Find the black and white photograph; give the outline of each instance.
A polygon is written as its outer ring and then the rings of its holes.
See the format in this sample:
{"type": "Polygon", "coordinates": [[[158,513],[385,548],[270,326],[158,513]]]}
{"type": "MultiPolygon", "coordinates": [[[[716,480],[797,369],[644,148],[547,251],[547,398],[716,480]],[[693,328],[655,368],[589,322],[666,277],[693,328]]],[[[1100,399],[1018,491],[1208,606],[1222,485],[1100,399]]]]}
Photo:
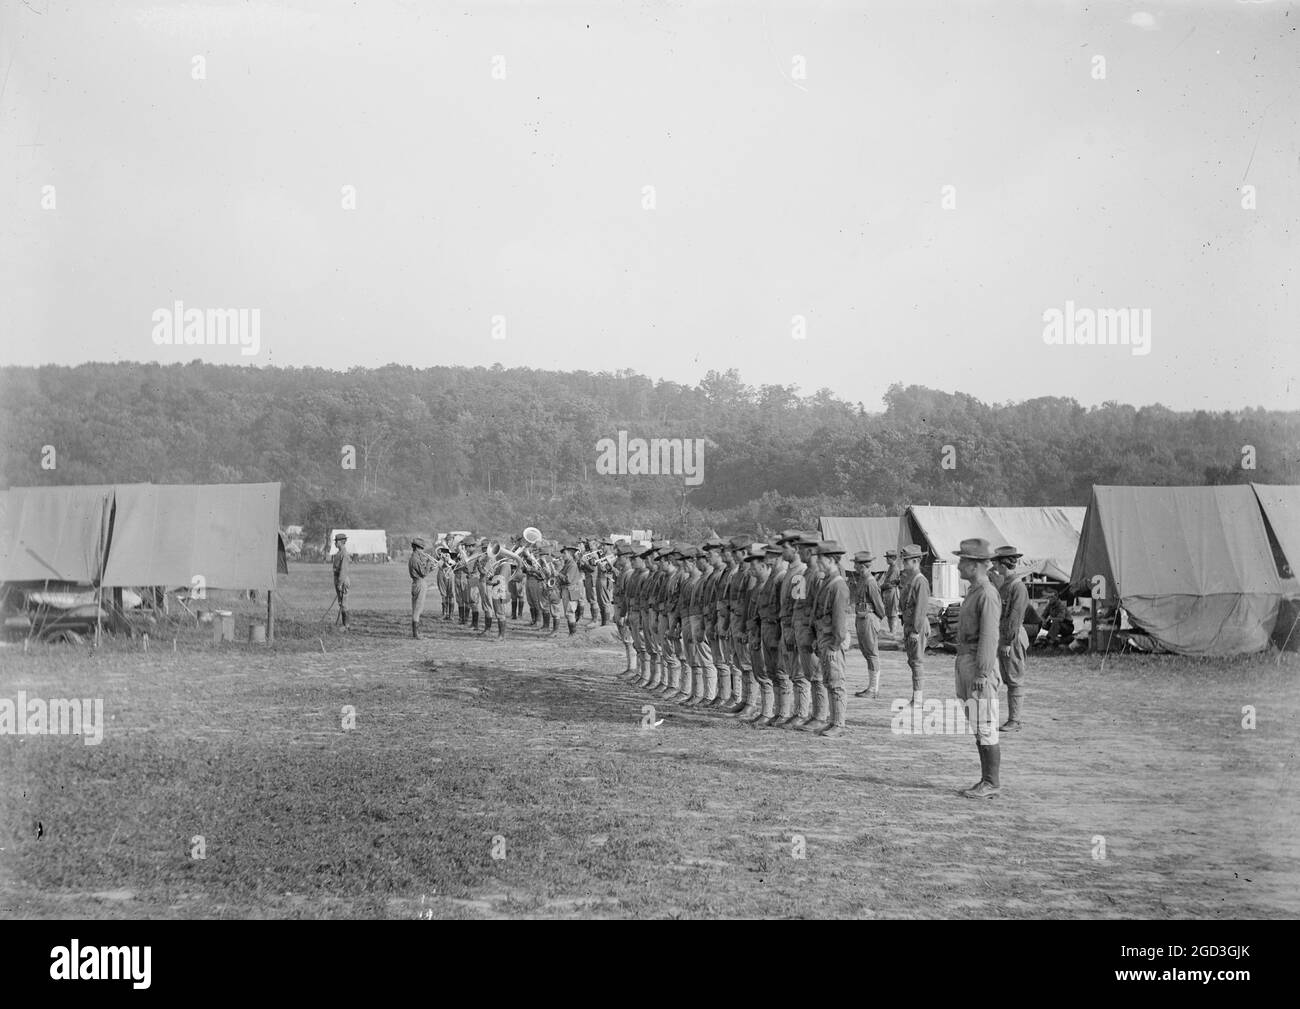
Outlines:
{"type": "Polygon", "coordinates": [[[159,950],[105,946],[115,924],[205,920],[1058,920],[1132,925],[1091,967],[1108,982],[1251,983],[1251,950],[1225,922],[1296,919],[1300,906],[1300,5],[1282,0],[481,0],[0,0],[0,919],[80,924],[23,969],[43,978],[149,988],[159,950]]]}

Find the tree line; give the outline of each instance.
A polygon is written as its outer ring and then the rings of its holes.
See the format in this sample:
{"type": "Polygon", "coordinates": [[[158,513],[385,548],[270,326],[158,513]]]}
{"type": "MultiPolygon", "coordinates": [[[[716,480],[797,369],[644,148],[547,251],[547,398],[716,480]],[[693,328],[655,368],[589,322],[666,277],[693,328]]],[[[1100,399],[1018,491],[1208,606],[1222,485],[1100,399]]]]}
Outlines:
{"type": "Polygon", "coordinates": [[[894,384],[876,411],[823,390],[803,395],[794,385],[747,386],[736,371],[710,372],[694,387],[629,372],[601,373],[489,368],[387,366],[346,370],[213,365],[197,361],[186,364],[116,363],[0,369],[0,477],[6,486],[150,481],[156,483],[281,482],[281,523],[301,523],[312,540],[333,524],[421,532],[456,529],[510,534],[532,524],[550,537],[646,528],[671,536],[813,525],[822,514],[890,515],[909,505],[1085,505],[1093,484],[1152,485],[1300,482],[1300,411],[1181,411],[1111,402],[1090,409],[1069,398],[1042,397],[1019,402],[985,403],[968,394],[894,384]],[[703,439],[703,481],[690,487],[681,476],[603,475],[597,471],[597,443],[624,430],[630,438],[703,439]]]}

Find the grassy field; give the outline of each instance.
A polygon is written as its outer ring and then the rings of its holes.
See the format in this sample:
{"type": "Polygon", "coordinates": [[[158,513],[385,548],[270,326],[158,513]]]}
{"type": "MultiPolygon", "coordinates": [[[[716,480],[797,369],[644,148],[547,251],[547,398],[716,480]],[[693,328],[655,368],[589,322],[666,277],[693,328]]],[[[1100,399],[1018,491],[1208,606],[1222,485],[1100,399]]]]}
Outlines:
{"type": "MultiPolygon", "coordinates": [[[[0,736],[0,917],[825,917],[1292,917],[1300,913],[1300,823],[1296,790],[1299,693],[1296,656],[1208,662],[1162,657],[1031,657],[1025,732],[1003,737],[1003,795],[979,804],[956,794],[979,777],[972,737],[891,733],[890,699],[908,696],[908,671],[899,651],[885,651],[880,700],[850,700],[848,737],[833,741],[780,730],[752,730],[725,716],[659,707],[660,727],[640,728],[646,695],[617,681],[624,657],[610,630],[587,626],[573,639],[518,627],[501,643],[426,615],[425,640],[410,641],[406,569],[395,565],[354,568],[353,634],[333,629],[328,568],[301,564],[280,581],[276,645],[214,644],[208,627],[157,628],[146,653],[140,643],[0,649],[0,698],[103,698],[106,730],[99,746],[68,736],[0,736]],[[1242,728],[1243,705],[1255,706],[1256,728],[1242,728]],[[355,728],[342,728],[344,706],[355,708],[355,728]],[[201,835],[205,858],[191,857],[201,835]]],[[[938,699],[952,693],[952,658],[931,652],[927,694],[938,699]]],[[[866,664],[855,654],[849,662],[850,691],[863,685],[866,664]]],[[[236,602],[240,630],[262,607],[236,602]]]]}

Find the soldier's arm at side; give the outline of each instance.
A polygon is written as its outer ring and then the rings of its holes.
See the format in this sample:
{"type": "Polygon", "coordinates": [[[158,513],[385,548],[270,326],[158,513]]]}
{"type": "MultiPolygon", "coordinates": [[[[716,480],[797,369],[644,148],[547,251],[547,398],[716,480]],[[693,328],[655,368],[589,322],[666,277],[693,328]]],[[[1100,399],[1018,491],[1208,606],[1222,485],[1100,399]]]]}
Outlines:
{"type": "Polygon", "coordinates": [[[977,614],[979,622],[979,646],[976,657],[977,661],[977,677],[982,678],[993,674],[997,669],[997,659],[1001,610],[1000,601],[995,591],[987,590],[982,592],[977,604],[977,614]]]}

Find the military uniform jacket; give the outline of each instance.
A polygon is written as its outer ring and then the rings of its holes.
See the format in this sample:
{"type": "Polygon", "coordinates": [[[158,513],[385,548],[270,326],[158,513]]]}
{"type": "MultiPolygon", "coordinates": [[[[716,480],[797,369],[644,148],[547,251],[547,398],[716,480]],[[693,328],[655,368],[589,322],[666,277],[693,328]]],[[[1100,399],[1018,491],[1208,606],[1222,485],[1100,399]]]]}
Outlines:
{"type": "Polygon", "coordinates": [[[613,605],[621,607],[626,597],[626,586],[628,574],[631,569],[620,565],[612,572],[612,589],[611,598],[613,605]]]}
{"type": "Polygon", "coordinates": [[[336,589],[350,584],[350,559],[346,548],[337,551],[332,560],[333,578],[336,589]]]}
{"type": "Polygon", "coordinates": [[[429,555],[423,551],[417,552],[413,551],[408,562],[408,573],[413,582],[422,581],[437,567],[437,562],[429,555]]]}
{"type": "Polygon", "coordinates": [[[835,573],[824,578],[819,586],[813,607],[813,619],[816,630],[818,646],[845,649],[849,643],[850,594],[847,582],[841,574],[835,573]]]}
{"type": "Polygon", "coordinates": [[[671,577],[668,583],[664,607],[664,611],[670,618],[670,628],[675,628],[679,625],[682,607],[682,594],[687,581],[687,575],[685,571],[679,568],[671,577]]]}
{"type": "Polygon", "coordinates": [[[733,633],[743,633],[747,630],[748,614],[748,601],[755,579],[747,564],[739,564],[731,578],[728,591],[728,598],[730,621],[729,627],[733,633]]]}
{"type": "Polygon", "coordinates": [[[929,636],[928,606],[929,600],[929,588],[927,579],[918,571],[911,579],[902,586],[901,616],[904,632],[914,632],[920,636],[929,636]]]}
{"type": "Polygon", "coordinates": [[[864,572],[858,580],[855,598],[855,612],[859,615],[874,613],[879,619],[885,619],[887,614],[879,587],[874,576],[868,572],[864,572]]]}
{"type": "Polygon", "coordinates": [[[976,668],[980,674],[991,674],[998,670],[997,657],[1001,611],[1001,602],[997,590],[988,582],[975,584],[965,597],[960,608],[957,633],[957,654],[974,654],[976,661],[976,668]]]}
{"type": "Polygon", "coordinates": [[[762,615],[762,596],[770,578],[761,578],[751,573],[746,596],[746,607],[745,624],[750,645],[754,646],[760,643],[761,639],[762,615]]]}
{"type": "Polygon", "coordinates": [[[783,632],[792,631],[795,597],[796,592],[802,596],[806,595],[805,573],[808,566],[800,560],[790,563],[784,575],[780,577],[778,584],[779,606],[779,616],[783,632]]]}
{"type": "Polygon", "coordinates": [[[783,575],[779,570],[773,570],[759,590],[759,604],[761,623],[763,627],[771,626],[779,638],[781,632],[780,597],[782,589],[783,575]]]}
{"type": "Polygon", "coordinates": [[[796,630],[813,628],[813,604],[823,575],[811,566],[806,566],[802,575],[803,581],[803,589],[801,597],[792,586],[793,605],[792,616],[792,623],[796,630]]]}
{"type": "Polygon", "coordinates": [[[1027,588],[1019,577],[1006,580],[998,589],[999,597],[1002,610],[1000,621],[999,637],[1001,645],[1009,645],[1016,641],[1022,627],[1029,602],[1027,588]]]}

